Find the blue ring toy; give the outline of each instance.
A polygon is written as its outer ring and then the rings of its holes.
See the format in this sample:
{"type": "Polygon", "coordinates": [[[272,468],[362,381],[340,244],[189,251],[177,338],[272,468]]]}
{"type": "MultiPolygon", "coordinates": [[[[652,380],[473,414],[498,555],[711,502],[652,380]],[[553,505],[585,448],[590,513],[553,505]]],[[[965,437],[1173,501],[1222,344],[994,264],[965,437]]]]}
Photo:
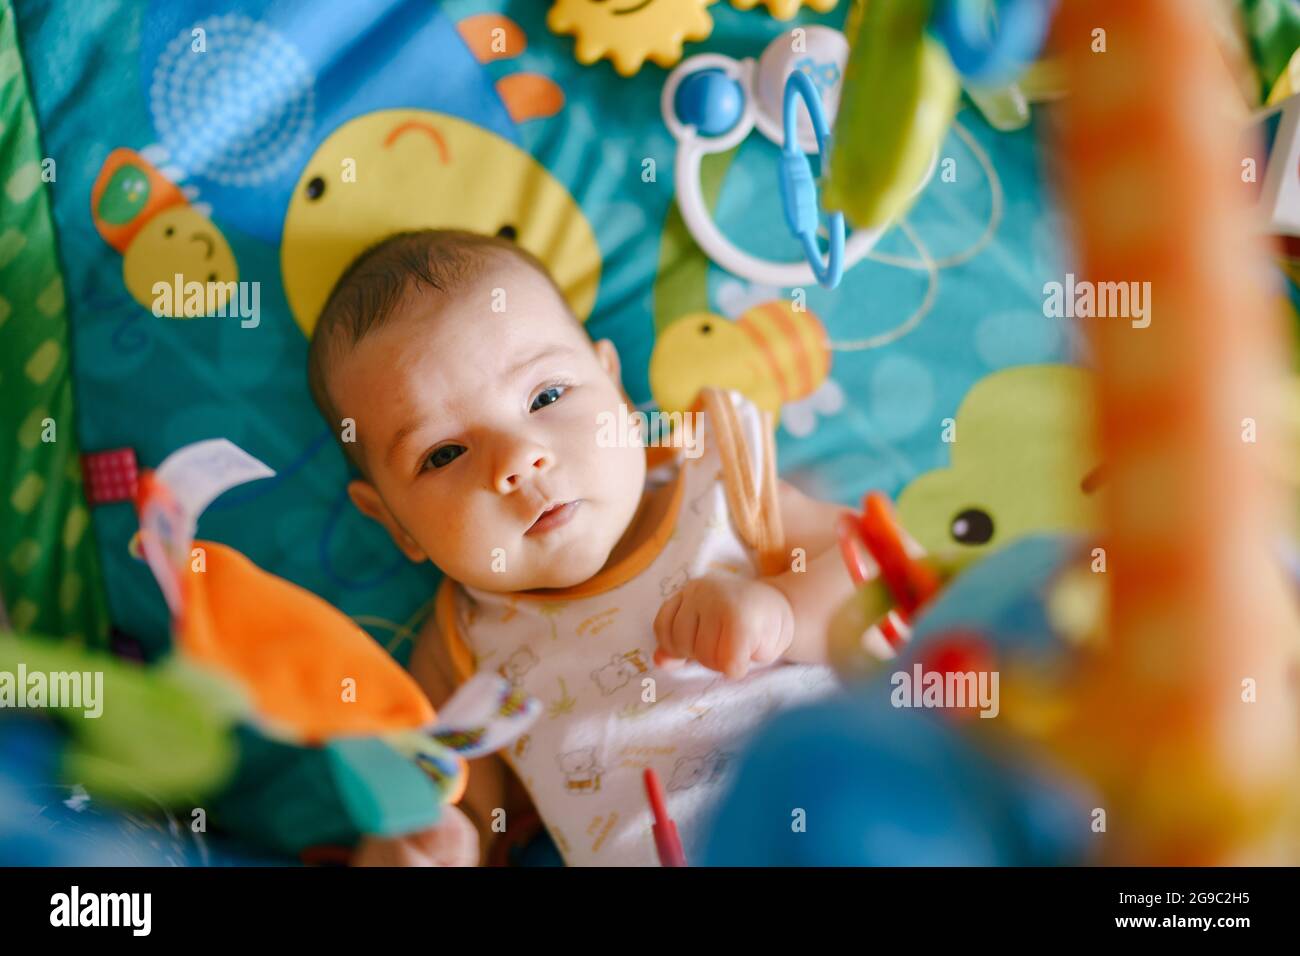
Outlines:
{"type": "Polygon", "coordinates": [[[824,261],[816,235],[819,222],[819,198],[810,163],[800,147],[796,124],[798,99],[802,98],[808,109],[819,148],[819,166],[824,169],[830,146],[830,135],[819,94],[811,79],[803,72],[797,70],[789,75],[784,91],[783,108],[784,145],[782,152],[779,184],[784,214],[788,228],[802,243],[805,256],[819,284],[834,289],[842,279],[845,236],[845,221],[842,212],[831,213],[829,221],[829,249],[824,261]]]}
{"type": "Polygon", "coordinates": [[[932,14],[931,27],[946,47],[954,66],[964,78],[974,83],[992,85],[1009,81],[1037,55],[1045,40],[1057,0],[938,0],[932,14]],[[998,21],[996,30],[991,29],[988,19],[990,6],[996,3],[998,21]]]}

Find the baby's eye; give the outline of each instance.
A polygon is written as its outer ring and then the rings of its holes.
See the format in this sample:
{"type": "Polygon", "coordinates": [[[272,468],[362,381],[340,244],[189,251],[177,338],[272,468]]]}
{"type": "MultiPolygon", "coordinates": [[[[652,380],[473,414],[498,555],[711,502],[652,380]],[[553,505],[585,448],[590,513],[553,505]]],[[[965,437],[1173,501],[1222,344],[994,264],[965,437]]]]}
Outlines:
{"type": "Polygon", "coordinates": [[[559,399],[566,390],[565,386],[554,386],[544,390],[537,395],[530,408],[530,411],[536,411],[559,400],[559,399]]]}
{"type": "Polygon", "coordinates": [[[435,449],[427,458],[425,464],[426,470],[430,468],[438,469],[447,465],[466,451],[464,446],[449,444],[435,449]]]}

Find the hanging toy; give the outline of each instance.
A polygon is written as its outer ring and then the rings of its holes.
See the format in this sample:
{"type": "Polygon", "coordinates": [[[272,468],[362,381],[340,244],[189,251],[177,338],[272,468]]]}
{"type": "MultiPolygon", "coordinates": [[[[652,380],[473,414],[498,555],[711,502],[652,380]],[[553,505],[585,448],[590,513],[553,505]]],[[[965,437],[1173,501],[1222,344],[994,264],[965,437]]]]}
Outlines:
{"type": "MultiPolygon", "coordinates": [[[[815,24],[782,33],[772,40],[757,61],[751,58],[740,60],[718,54],[700,54],[683,61],[667,78],[661,94],[661,113],[677,144],[674,171],[676,198],[684,223],[701,249],[716,265],[752,283],[779,288],[802,286],[825,279],[832,286],[842,271],[863,260],[883,234],[884,228],[858,229],[849,234],[843,222],[831,218],[832,247],[824,258],[815,239],[819,216],[806,153],[820,153],[836,117],[849,49],[843,33],[815,24]],[[700,173],[704,156],[732,151],[755,130],[782,148],[782,192],[787,219],[805,247],[806,259],[784,262],[759,258],[741,249],[719,229],[704,198],[700,173]],[[796,92],[786,93],[792,81],[796,92]]],[[[911,184],[918,191],[928,176],[911,184]]]]}
{"type": "Polygon", "coordinates": [[[884,225],[903,213],[916,193],[916,184],[931,166],[954,113],[959,92],[957,75],[938,42],[926,33],[931,4],[914,0],[882,0],[854,7],[845,28],[853,51],[846,67],[845,94],[836,131],[836,150],[822,200],[829,207],[843,211],[857,226],[884,225]]]}
{"type": "Polygon", "coordinates": [[[1110,864],[1217,865],[1295,859],[1299,775],[1296,686],[1288,677],[1300,628],[1290,587],[1276,563],[1275,542],[1288,510],[1284,490],[1267,465],[1287,432],[1275,426],[1273,391],[1284,382],[1290,345],[1267,286],[1257,278],[1269,251],[1257,234],[1259,219],[1236,171],[1243,157],[1232,132],[1237,91],[1200,5],[1178,0],[1094,0],[1063,5],[1057,35],[1083,38],[1100,22],[1111,34],[1110,52],[1100,58],[1083,42],[1061,44],[1073,95],[1063,103],[1059,138],[1054,145],[1081,278],[1097,282],[1139,277],[1149,282],[1158,305],[1149,326],[1136,331],[1126,322],[1098,322],[1085,325],[1097,378],[1098,449],[1109,471],[1102,510],[1109,600],[1106,666],[1081,674],[1074,723],[1056,750],[1096,780],[1115,824],[1110,864]],[[1259,421],[1259,443],[1242,441],[1242,416],[1259,421]],[[1133,195],[1160,214],[1136,215],[1125,205],[1133,195]],[[1273,692],[1245,697],[1256,681],[1273,692]]]}
{"type": "Polygon", "coordinates": [[[841,212],[857,227],[882,227],[904,214],[924,184],[955,111],[960,90],[959,76],[971,85],[988,86],[1009,82],[1033,58],[1045,37],[1056,0],[1005,0],[997,4],[998,30],[988,31],[991,0],[858,0],[844,26],[852,50],[845,71],[845,90],[835,131],[835,146],[822,200],[823,207],[841,212]]]}
{"type": "Polygon", "coordinates": [[[857,591],[837,612],[831,624],[829,639],[832,660],[842,675],[859,676],[874,669],[875,662],[900,654],[910,638],[912,618],[937,594],[945,582],[959,569],[959,563],[932,555],[923,556],[905,536],[885,495],[872,491],[863,498],[861,514],[844,513],[836,527],[841,556],[857,591]]]}
{"type": "Polygon", "coordinates": [[[711,34],[714,21],[705,8],[715,0],[613,0],[597,3],[586,0],[556,0],[547,15],[547,25],[555,34],[576,36],[575,56],[580,64],[589,65],[603,58],[609,58],[619,74],[625,77],[635,75],[647,59],[664,68],[672,67],[681,59],[683,41],[701,41],[711,34]]]}
{"type": "MultiPolygon", "coordinates": [[[[1054,0],[1007,0],[998,6],[1000,29],[990,37],[986,28],[990,0],[859,0],[848,16],[844,33],[822,26],[798,27],[773,39],[757,63],[709,53],[690,57],[671,73],[661,94],[661,112],[677,144],[675,183],[683,221],[702,250],[719,266],[748,281],[778,287],[802,286],[815,281],[828,288],[837,287],[844,270],[860,262],[930,181],[960,94],[959,71],[972,85],[1007,83],[1031,59],[1044,39],[1054,0]],[[773,262],[745,253],[720,231],[704,200],[699,177],[703,156],[735,149],[755,127],[783,150],[778,181],[786,225],[804,249],[803,262],[773,262]],[[808,154],[817,154],[819,170],[814,174],[808,154]],[[825,179],[825,195],[819,198],[817,179],[825,179]]],[[[995,91],[983,98],[997,108],[995,91]]]]}

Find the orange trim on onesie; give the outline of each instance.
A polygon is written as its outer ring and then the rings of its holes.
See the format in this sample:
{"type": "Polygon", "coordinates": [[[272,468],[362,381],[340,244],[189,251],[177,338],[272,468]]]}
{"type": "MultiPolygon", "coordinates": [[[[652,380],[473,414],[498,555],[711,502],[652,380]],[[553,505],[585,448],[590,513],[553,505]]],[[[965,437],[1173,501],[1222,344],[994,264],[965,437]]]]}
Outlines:
{"type": "Polygon", "coordinates": [[[455,613],[455,582],[449,578],[444,578],[440,585],[435,598],[435,619],[438,629],[446,644],[458,681],[463,682],[471,678],[476,670],[476,662],[473,654],[460,632],[455,613]]]}

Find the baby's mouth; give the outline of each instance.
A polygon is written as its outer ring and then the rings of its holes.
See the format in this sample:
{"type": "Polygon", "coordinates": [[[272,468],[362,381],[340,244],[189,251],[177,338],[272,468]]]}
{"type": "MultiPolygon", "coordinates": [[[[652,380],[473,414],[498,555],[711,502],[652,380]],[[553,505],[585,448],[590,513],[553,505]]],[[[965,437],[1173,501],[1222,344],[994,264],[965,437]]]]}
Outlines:
{"type": "Polygon", "coordinates": [[[541,512],[525,533],[526,536],[543,534],[567,524],[573,517],[581,503],[580,499],[571,501],[554,503],[541,512]]]}

